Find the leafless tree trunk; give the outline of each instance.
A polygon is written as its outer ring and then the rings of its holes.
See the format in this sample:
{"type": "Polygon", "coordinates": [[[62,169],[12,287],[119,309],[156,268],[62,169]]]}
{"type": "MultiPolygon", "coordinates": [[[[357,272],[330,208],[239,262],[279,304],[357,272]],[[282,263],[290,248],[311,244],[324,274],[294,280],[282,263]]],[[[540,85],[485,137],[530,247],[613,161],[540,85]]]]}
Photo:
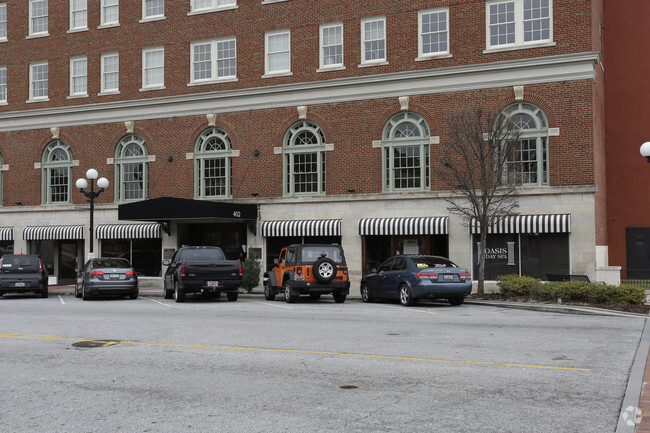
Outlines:
{"type": "Polygon", "coordinates": [[[517,151],[519,147],[519,130],[513,120],[500,112],[480,107],[457,112],[447,119],[447,135],[442,143],[443,163],[440,169],[442,177],[452,191],[452,196],[447,199],[449,211],[463,217],[464,223],[469,225],[475,220],[480,230],[480,238],[481,246],[479,255],[478,286],[478,295],[484,295],[486,237],[489,226],[503,217],[515,214],[515,210],[518,206],[517,189],[518,182],[517,151]]]}

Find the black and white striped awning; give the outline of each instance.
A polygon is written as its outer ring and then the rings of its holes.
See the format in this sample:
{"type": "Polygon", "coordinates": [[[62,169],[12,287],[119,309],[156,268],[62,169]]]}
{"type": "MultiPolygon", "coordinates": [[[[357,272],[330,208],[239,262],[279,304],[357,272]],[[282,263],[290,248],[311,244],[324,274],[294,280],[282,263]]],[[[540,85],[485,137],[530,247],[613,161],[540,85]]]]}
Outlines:
{"type": "MultiPolygon", "coordinates": [[[[552,214],[550,215],[520,215],[505,217],[496,222],[490,226],[488,233],[493,234],[521,234],[544,233],[570,233],[570,214],[552,214]]],[[[480,233],[480,228],[477,221],[473,220],[471,226],[471,233],[476,234],[480,233]]]]}
{"type": "Polygon", "coordinates": [[[409,218],[374,218],[360,219],[358,227],[359,235],[425,235],[448,234],[448,217],[413,217],[409,218]]]}
{"type": "Polygon", "coordinates": [[[112,224],[98,225],[96,229],[95,234],[97,239],[140,239],[161,238],[161,225],[158,223],[153,223],[149,224],[112,224]]]}
{"type": "Polygon", "coordinates": [[[301,221],[266,221],[262,223],[262,236],[266,237],[310,236],[341,236],[341,220],[303,220],[301,221]]]}
{"type": "Polygon", "coordinates": [[[0,240],[5,241],[12,240],[14,239],[13,234],[13,227],[0,227],[0,240]]]}
{"type": "Polygon", "coordinates": [[[23,231],[23,240],[75,240],[84,238],[84,226],[46,226],[26,227],[23,231]]]}

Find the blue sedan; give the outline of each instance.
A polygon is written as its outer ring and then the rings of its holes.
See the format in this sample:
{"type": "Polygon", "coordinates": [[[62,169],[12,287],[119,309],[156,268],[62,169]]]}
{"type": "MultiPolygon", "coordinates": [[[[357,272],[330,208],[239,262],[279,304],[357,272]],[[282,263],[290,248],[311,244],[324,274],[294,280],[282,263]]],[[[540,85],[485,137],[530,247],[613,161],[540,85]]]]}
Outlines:
{"type": "Polygon", "coordinates": [[[420,299],[447,299],[451,305],[459,305],[463,303],[464,297],[470,294],[472,290],[472,281],[470,271],[460,267],[446,258],[437,256],[419,255],[399,255],[387,259],[381,266],[362,278],[360,290],[363,302],[372,302],[376,299],[398,299],[403,306],[412,306],[420,299]]]}

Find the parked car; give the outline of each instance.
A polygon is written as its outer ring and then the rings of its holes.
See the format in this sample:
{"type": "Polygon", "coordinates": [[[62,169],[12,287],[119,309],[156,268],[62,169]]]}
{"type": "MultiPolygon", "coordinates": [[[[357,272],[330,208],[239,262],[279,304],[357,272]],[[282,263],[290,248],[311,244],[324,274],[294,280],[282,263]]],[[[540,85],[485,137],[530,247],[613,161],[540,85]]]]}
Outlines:
{"type": "Polygon", "coordinates": [[[403,306],[412,306],[420,299],[447,299],[451,305],[459,305],[463,303],[465,296],[470,294],[472,289],[472,281],[470,271],[457,265],[445,257],[422,255],[399,255],[390,258],[381,264],[379,268],[362,278],[360,289],[363,302],[371,302],[375,299],[398,299],[403,306]]]}
{"type": "Polygon", "coordinates": [[[265,299],[274,300],[277,293],[284,293],[286,303],[293,303],[302,294],[307,294],[314,300],[319,299],[322,294],[332,294],[336,303],[343,303],[349,293],[350,284],[347,267],[343,250],[340,245],[322,244],[293,244],[282,249],[279,258],[274,260],[276,266],[264,275],[264,281],[265,299]]]}
{"type": "Polygon", "coordinates": [[[90,297],[102,295],[128,295],[131,299],[135,299],[139,296],[138,277],[128,260],[121,258],[94,258],[87,261],[82,269],[78,271],[75,284],[75,296],[87,301],[90,297]]]}
{"type": "Polygon", "coordinates": [[[20,293],[29,292],[40,294],[42,298],[48,298],[48,274],[42,260],[38,255],[30,254],[4,254],[0,259],[0,297],[6,293],[16,292],[20,293]]]}

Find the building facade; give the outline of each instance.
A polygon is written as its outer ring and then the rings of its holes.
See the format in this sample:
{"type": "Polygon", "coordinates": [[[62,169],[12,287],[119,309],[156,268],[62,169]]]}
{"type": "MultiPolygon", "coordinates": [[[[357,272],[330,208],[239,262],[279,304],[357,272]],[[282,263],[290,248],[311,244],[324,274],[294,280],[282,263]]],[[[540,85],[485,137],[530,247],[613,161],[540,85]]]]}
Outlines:
{"type": "Polygon", "coordinates": [[[162,260],[182,244],[220,245],[230,257],[240,257],[254,247],[268,268],[281,247],[292,242],[342,243],[354,286],[362,275],[396,252],[441,254],[470,268],[477,260],[477,234],[470,224],[447,210],[450,193],[441,178],[441,158],[448,130],[446,119],[456,111],[478,106],[497,107],[518,120],[522,134],[516,161],[521,173],[518,215],[493,226],[487,244],[489,279],[504,273],[521,273],[545,279],[548,274],[587,274],[592,280],[616,282],[619,270],[608,265],[603,66],[601,60],[602,0],[416,0],[412,1],[228,0],[26,0],[0,3],[0,142],[2,206],[0,247],[41,254],[60,283],[68,281],[89,252],[90,236],[95,240],[95,254],[129,257],[147,284],[161,284],[162,260]],[[93,233],[89,233],[89,205],[73,184],[92,167],[111,184],[96,200],[93,233]]]}

